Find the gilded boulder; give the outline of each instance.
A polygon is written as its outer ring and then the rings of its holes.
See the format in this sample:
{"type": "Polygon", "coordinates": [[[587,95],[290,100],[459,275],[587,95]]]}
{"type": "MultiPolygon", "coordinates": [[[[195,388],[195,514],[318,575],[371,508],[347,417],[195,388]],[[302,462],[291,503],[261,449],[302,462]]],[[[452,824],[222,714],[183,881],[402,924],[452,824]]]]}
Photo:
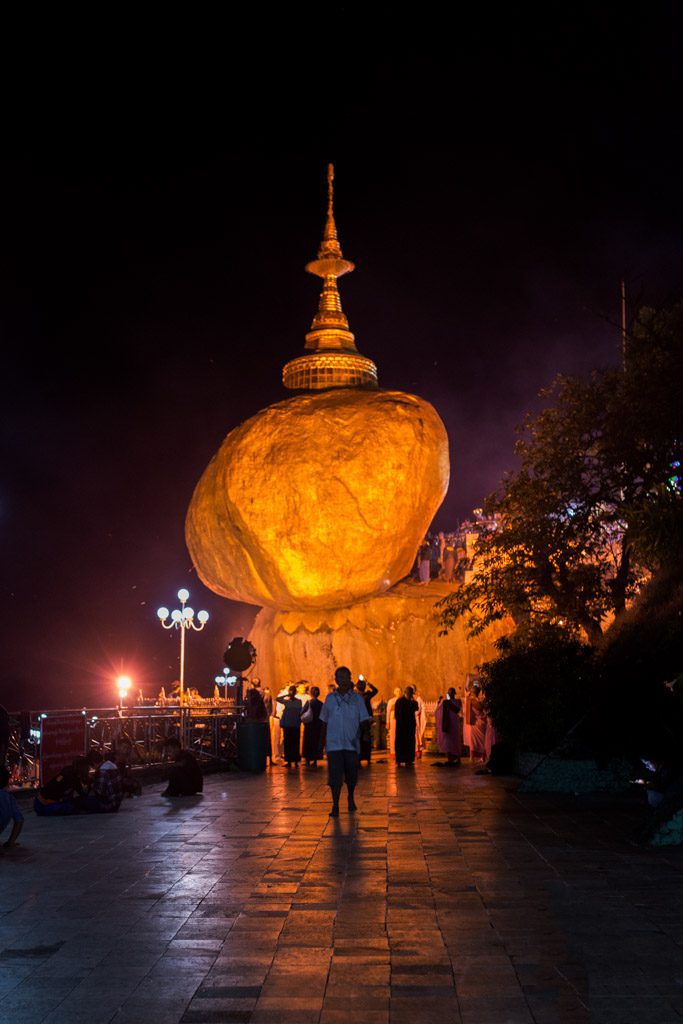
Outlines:
{"type": "Polygon", "coordinates": [[[212,591],[233,600],[285,609],[339,608],[384,592],[410,572],[419,545],[447,490],[449,475],[448,440],[444,426],[431,404],[415,396],[398,392],[338,389],[292,398],[265,409],[228,434],[195,489],[186,520],[186,543],[200,578],[212,591]]]}

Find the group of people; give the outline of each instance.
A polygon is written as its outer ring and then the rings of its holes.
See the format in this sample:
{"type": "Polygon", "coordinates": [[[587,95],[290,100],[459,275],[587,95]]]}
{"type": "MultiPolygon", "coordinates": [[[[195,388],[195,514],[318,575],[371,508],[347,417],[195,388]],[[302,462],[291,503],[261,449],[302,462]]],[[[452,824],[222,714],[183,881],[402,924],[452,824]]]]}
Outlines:
{"type": "MultiPolygon", "coordinates": [[[[274,697],[254,679],[246,695],[245,716],[271,724],[268,736],[274,737],[273,720],[277,722],[277,733],[281,740],[285,767],[297,766],[302,758],[314,767],[325,753],[332,800],[331,816],[338,817],[341,789],[346,782],[349,811],[356,811],[354,793],[362,760],[371,761],[373,704],[379,690],[361,676],[354,685],[349,669],[343,666],[335,671],[335,683],[330,685],[324,703],[320,698],[320,688],[304,683],[292,684],[274,697]]],[[[140,796],[141,787],[132,770],[133,743],[124,732],[107,755],[96,749],[61,769],[41,787],[34,797],[34,811],[41,817],[87,813],[110,813],[117,812],[125,796],[140,796]]],[[[478,681],[466,684],[464,699],[459,699],[453,686],[437,703],[435,714],[437,744],[449,767],[459,764],[466,749],[473,761],[487,762],[496,739],[495,731],[486,711],[478,681]]],[[[402,691],[397,688],[385,707],[389,753],[398,766],[412,766],[423,751],[427,716],[425,703],[412,685],[402,691]]],[[[164,740],[166,788],[161,795],[171,798],[202,793],[203,775],[196,757],[174,736],[164,740]]],[[[0,833],[12,822],[12,831],[4,846],[15,845],[24,819],[14,797],[7,791],[9,772],[0,766],[0,833]]],[[[271,744],[269,752],[272,764],[277,748],[271,744]]]]}
{"type": "MultiPolygon", "coordinates": [[[[98,813],[116,813],[125,797],[141,796],[142,786],[134,775],[131,764],[133,745],[129,737],[122,735],[115,742],[110,753],[104,754],[96,748],[63,767],[40,787],[34,798],[34,811],[38,816],[45,817],[98,813]]],[[[190,751],[184,750],[178,738],[169,736],[164,742],[163,749],[166,762],[165,778],[167,785],[162,795],[166,797],[186,796],[201,793],[203,788],[203,777],[198,761],[190,751]]]]}
{"type": "MultiPolygon", "coordinates": [[[[253,679],[245,697],[245,716],[252,719],[267,722],[269,726],[268,745],[268,759],[273,765],[281,755],[283,765],[287,768],[295,767],[303,760],[308,767],[316,768],[326,749],[326,724],[321,715],[324,703],[320,698],[320,688],[304,680],[289,685],[273,697],[269,689],[261,687],[260,680],[253,679]]],[[[372,723],[373,707],[372,702],[380,691],[361,675],[355,685],[355,692],[362,696],[369,716],[361,726],[359,756],[361,760],[370,763],[372,750],[372,723]]],[[[338,688],[336,684],[329,684],[328,696],[338,688]]]]}
{"type": "Polygon", "coordinates": [[[435,537],[428,533],[423,540],[418,550],[414,571],[420,584],[427,584],[433,579],[438,579],[447,582],[455,582],[463,577],[467,564],[466,550],[462,538],[453,533],[445,533],[441,531],[435,537]]]}
{"type": "Polygon", "coordinates": [[[472,761],[478,762],[483,766],[479,769],[482,773],[488,770],[484,767],[490,761],[493,748],[499,739],[484,703],[480,683],[475,681],[466,685],[464,701],[457,697],[454,686],[449,689],[445,698],[439,698],[435,712],[435,720],[437,736],[437,744],[439,751],[447,757],[446,766],[455,766],[460,764],[465,747],[472,761]]]}

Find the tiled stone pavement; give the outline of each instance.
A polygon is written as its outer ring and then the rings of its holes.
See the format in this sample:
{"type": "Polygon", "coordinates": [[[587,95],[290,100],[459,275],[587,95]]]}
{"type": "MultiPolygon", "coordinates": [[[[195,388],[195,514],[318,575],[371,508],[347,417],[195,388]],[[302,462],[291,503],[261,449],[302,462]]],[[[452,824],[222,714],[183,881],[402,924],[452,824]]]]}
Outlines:
{"type": "Polygon", "coordinates": [[[324,771],[273,769],[261,777],[232,773],[207,777],[205,796],[167,803],[154,785],[139,800],[127,801],[118,815],[49,820],[28,813],[21,848],[0,858],[0,1024],[208,1024],[212,1022],[268,1024],[520,1024],[591,1021],[625,1024],[666,1024],[683,1019],[683,850],[638,848],[629,838],[639,810],[627,801],[606,806],[538,795],[517,796],[515,780],[475,775],[471,769],[439,770],[428,762],[413,770],[378,764],[362,772],[358,814],[330,821],[324,771]]]}

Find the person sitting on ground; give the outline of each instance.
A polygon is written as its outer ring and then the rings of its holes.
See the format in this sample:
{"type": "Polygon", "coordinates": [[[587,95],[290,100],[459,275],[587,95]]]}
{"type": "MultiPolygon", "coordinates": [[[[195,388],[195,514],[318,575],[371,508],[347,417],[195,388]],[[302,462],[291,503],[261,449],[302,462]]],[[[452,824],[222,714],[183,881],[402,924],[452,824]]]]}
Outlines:
{"type": "Polygon", "coordinates": [[[123,794],[128,797],[139,797],[142,793],[142,787],[140,781],[134,777],[131,763],[133,758],[133,744],[129,736],[122,734],[116,740],[112,758],[115,762],[121,778],[123,794]]]}
{"type": "Polygon", "coordinates": [[[9,772],[3,764],[0,768],[0,834],[12,820],[13,826],[9,838],[2,844],[4,848],[11,848],[17,844],[18,837],[22,829],[24,818],[19,808],[15,797],[7,789],[9,782],[9,772]]]}
{"type": "Polygon", "coordinates": [[[123,797],[123,791],[121,777],[114,761],[109,757],[105,758],[100,751],[93,750],[87,756],[88,763],[96,769],[89,794],[79,799],[78,804],[79,809],[87,813],[113,813],[118,811],[123,797]]]}
{"type": "Polygon", "coordinates": [[[341,666],[334,671],[337,690],[328,695],[321,711],[320,718],[326,725],[326,748],[328,767],[328,783],[331,789],[333,804],[329,816],[335,818],[339,816],[339,802],[342,786],[346,781],[348,796],[348,808],[351,813],[357,809],[354,799],[354,791],[357,783],[360,748],[360,736],[361,724],[369,718],[363,697],[354,691],[350,671],[347,667],[341,666]]]}
{"type": "Polygon", "coordinates": [[[39,790],[34,799],[34,811],[39,816],[61,816],[79,813],[79,802],[81,798],[87,795],[89,788],[89,763],[85,757],[77,757],[71,764],[64,767],[39,790]]]}
{"type": "Polygon", "coordinates": [[[164,747],[168,759],[172,762],[167,774],[168,785],[162,796],[170,797],[189,796],[198,794],[203,791],[203,775],[197,759],[192,752],[183,749],[179,739],[175,737],[169,737],[166,741],[164,747]]]}

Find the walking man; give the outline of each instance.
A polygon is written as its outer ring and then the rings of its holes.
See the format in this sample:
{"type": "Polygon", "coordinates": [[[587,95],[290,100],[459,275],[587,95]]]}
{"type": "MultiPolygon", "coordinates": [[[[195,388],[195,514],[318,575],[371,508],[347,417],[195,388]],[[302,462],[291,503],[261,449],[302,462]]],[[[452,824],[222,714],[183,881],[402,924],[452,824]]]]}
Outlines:
{"type": "Polygon", "coordinates": [[[326,749],[328,768],[328,783],[331,789],[333,805],[329,815],[336,818],[339,814],[339,800],[343,783],[346,782],[348,798],[348,809],[351,813],[357,809],[354,800],[354,791],[357,783],[360,751],[360,736],[361,724],[370,718],[363,697],[353,689],[350,670],[344,666],[335,670],[336,691],[328,694],[319,717],[326,725],[326,749]]]}

